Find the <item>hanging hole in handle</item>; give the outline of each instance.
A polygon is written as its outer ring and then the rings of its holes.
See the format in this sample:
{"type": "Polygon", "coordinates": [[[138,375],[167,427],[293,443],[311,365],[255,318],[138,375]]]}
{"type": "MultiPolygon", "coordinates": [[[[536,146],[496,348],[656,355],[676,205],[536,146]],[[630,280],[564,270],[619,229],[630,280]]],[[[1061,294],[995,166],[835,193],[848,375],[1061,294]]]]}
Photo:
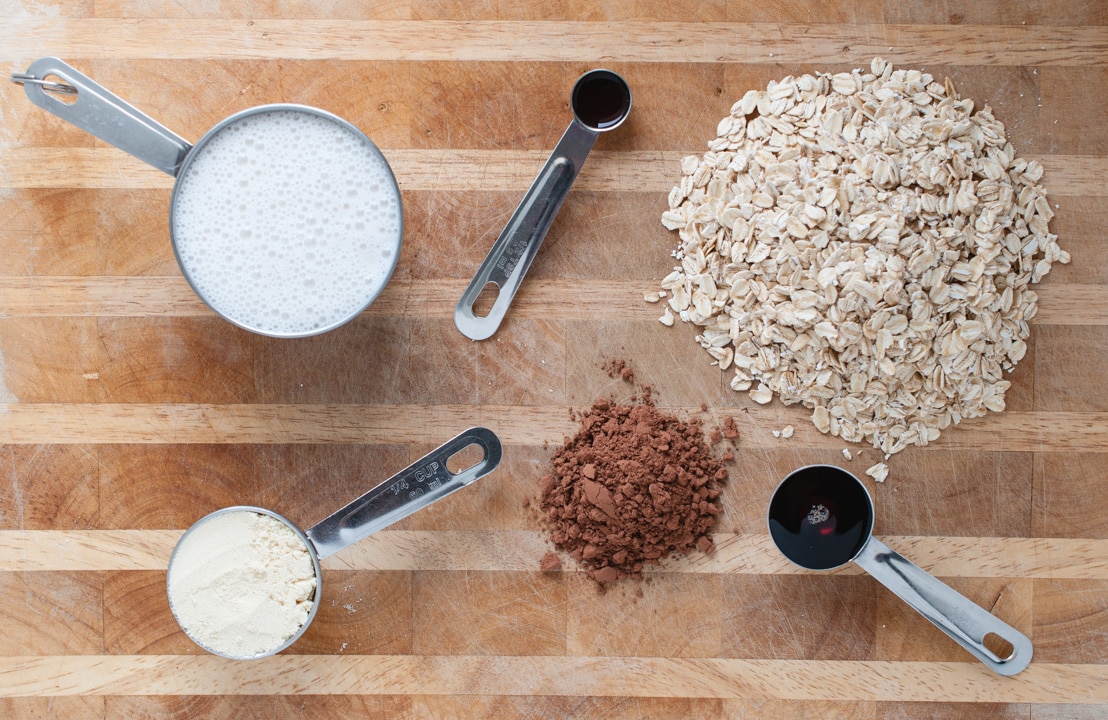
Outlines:
{"type": "Polygon", "coordinates": [[[449,457],[446,462],[447,470],[452,474],[456,475],[469,470],[475,467],[483,461],[485,457],[485,452],[479,444],[475,443],[471,443],[449,457]]]}
{"type": "Polygon", "coordinates": [[[66,105],[72,105],[78,101],[78,90],[74,87],[66,82],[65,79],[53,74],[48,74],[38,83],[47,95],[57,101],[66,105]]]}
{"type": "Polygon", "coordinates": [[[501,288],[497,283],[489,281],[484,286],[472,305],[472,311],[475,317],[484,318],[490,314],[495,303],[499,296],[501,288]]]}
{"type": "Polygon", "coordinates": [[[991,632],[986,634],[982,640],[982,644],[1002,662],[1012,659],[1015,653],[1015,648],[1012,643],[996,633],[991,632]]]}

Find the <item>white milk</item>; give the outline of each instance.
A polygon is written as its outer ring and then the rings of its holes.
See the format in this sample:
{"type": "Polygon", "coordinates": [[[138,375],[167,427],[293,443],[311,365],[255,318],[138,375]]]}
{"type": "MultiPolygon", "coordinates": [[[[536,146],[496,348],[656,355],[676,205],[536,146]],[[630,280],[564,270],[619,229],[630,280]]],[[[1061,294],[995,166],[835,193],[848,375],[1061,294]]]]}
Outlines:
{"type": "Polygon", "coordinates": [[[198,294],[216,311],[238,325],[268,335],[291,336],[316,334],[341,324],[363,310],[383,288],[394,268],[401,241],[402,220],[399,190],[383,155],[359,132],[331,118],[288,106],[235,119],[199,147],[178,179],[171,216],[175,247],[182,269],[198,294]]]}

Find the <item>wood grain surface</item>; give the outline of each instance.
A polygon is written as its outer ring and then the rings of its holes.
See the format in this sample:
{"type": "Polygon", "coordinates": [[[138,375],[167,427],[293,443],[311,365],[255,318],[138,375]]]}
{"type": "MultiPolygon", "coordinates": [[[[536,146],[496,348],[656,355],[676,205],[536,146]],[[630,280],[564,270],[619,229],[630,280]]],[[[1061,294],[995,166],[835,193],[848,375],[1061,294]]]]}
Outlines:
{"type": "Polygon", "coordinates": [[[432,718],[477,717],[1086,720],[1108,716],[1108,133],[1108,3],[1073,0],[827,0],[664,2],[649,0],[224,0],[0,0],[0,70],[20,73],[38,56],[58,55],[192,142],[232,112],[272,101],[325,107],[358,125],[384,150],[402,186],[406,237],[396,272],[382,297],[350,324],[319,337],[289,341],[250,335],[215,317],[193,294],[177,268],[166,227],[172,179],[35,107],[9,82],[0,95],[0,718],[432,718]],[[685,154],[700,154],[736,98],[785,75],[866,67],[875,55],[952,80],[962,94],[991,105],[1021,155],[1042,161],[1060,243],[1075,259],[1046,277],[1027,355],[1013,374],[1007,411],[948,430],[938,443],[894,456],[889,481],[873,486],[878,536],[1033,639],[1034,662],[1014,679],[995,676],[857,568],[816,575],[791,566],[772,548],[763,522],[776,481],[800,464],[831,461],[860,474],[880,456],[817,433],[803,409],[754,405],[711,365],[688,326],[664,328],[643,298],[670,270],[675,239],[658,221],[685,154]],[[578,572],[539,573],[548,539],[528,509],[553,448],[576,429],[570,411],[604,395],[625,398],[631,391],[600,368],[609,357],[626,357],[666,410],[736,423],[741,433],[713,554],[676,559],[603,595],[578,572]],[[467,426],[495,429],[506,445],[502,467],[480,482],[324,561],[325,592],[316,621],[298,643],[280,656],[238,664],[202,653],[175,625],[164,594],[167,559],[182,531],[205,513],[231,504],[262,504],[306,527],[467,426]],[[580,73],[598,65],[619,71],[631,84],[635,107],[625,126],[599,139],[498,335],[470,342],[452,324],[454,304],[570,119],[569,90],[580,73]],[[788,423],[798,430],[788,441],[770,433],[788,423]]]}

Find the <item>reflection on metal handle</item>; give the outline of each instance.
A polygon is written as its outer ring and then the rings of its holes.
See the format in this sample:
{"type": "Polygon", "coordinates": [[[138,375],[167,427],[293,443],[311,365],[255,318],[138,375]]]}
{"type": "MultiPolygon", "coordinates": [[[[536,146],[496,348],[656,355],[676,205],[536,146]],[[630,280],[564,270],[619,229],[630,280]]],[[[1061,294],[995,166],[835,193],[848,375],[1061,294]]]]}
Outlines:
{"type": "Polygon", "coordinates": [[[415,512],[492,472],[500,462],[502,450],[498,437],[490,430],[477,426],[463,432],[309,529],[306,534],[313,544],[320,558],[326,557],[415,512]],[[458,473],[451,472],[447,466],[447,460],[474,444],[484,451],[480,461],[458,473]]]}
{"type": "Polygon", "coordinates": [[[189,143],[59,59],[46,56],[33,62],[27,72],[13,75],[12,80],[23,84],[27,97],[35,104],[108,143],[175,177],[181,163],[191,148],[189,143]],[[50,90],[77,96],[75,100],[63,101],[50,95],[50,90]],[[61,82],[50,81],[48,77],[58,77],[61,82]]]}
{"type": "Polygon", "coordinates": [[[1015,675],[1027,667],[1030,662],[1033,650],[1031,642],[1027,637],[909,561],[876,538],[872,536],[854,561],[885,586],[995,672],[1005,676],[1015,675]],[[984,644],[985,637],[994,634],[1013,646],[1010,655],[1005,658],[999,656],[984,644]]]}
{"type": "Polygon", "coordinates": [[[455,324],[464,335],[474,340],[487,339],[495,333],[507,312],[509,306],[596,139],[599,134],[574,119],[566,131],[463,294],[455,309],[455,324]],[[490,283],[498,287],[498,295],[487,315],[479,316],[474,313],[473,304],[490,283]]]}

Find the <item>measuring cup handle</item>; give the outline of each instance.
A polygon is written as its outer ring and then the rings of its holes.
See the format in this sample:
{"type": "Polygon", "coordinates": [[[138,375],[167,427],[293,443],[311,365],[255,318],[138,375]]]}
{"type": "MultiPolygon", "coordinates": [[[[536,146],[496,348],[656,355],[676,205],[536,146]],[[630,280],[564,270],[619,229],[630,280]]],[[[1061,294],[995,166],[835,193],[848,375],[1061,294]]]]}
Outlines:
{"type": "Polygon", "coordinates": [[[13,81],[23,84],[27,97],[36,105],[145,162],[175,177],[180,165],[191,148],[188,142],[93,81],[60,59],[46,56],[33,62],[26,73],[13,75],[13,81]],[[64,101],[51,95],[50,90],[55,88],[63,89],[73,101],[64,101]],[[60,78],[60,82],[47,82],[50,77],[60,78]]]}
{"type": "Polygon", "coordinates": [[[315,547],[319,557],[326,557],[415,512],[492,472],[502,459],[502,449],[499,439],[490,429],[475,427],[461,433],[309,529],[306,534],[315,547]],[[448,468],[448,459],[474,444],[484,450],[481,460],[456,474],[448,468]]]}
{"type": "Polygon", "coordinates": [[[567,129],[458,302],[455,311],[455,324],[464,335],[474,340],[485,340],[496,332],[555,218],[598,135],[575,119],[567,129]],[[472,307],[490,282],[498,288],[498,294],[488,314],[484,316],[477,316],[472,307]]]}
{"type": "Polygon", "coordinates": [[[1030,662],[1033,650],[1031,642],[1027,637],[900,555],[875,537],[871,537],[854,561],[885,586],[995,672],[1005,676],[1015,675],[1027,667],[1030,662]],[[1008,657],[1000,657],[984,644],[985,637],[995,634],[1013,647],[1008,657]]]}

